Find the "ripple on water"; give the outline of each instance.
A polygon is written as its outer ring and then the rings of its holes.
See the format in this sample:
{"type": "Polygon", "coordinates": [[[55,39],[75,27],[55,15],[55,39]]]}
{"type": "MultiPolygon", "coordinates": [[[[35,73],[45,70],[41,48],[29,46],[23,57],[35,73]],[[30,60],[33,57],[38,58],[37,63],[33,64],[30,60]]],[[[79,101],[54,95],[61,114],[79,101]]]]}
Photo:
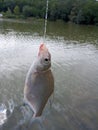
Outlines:
{"type": "Polygon", "coordinates": [[[3,104],[1,104],[0,107],[0,126],[2,126],[5,122],[7,119],[7,109],[5,105],[3,104]]]}
{"type": "MultiPolygon", "coordinates": [[[[83,43],[81,44],[77,41],[72,41],[64,40],[63,36],[61,37],[48,37],[47,35],[46,43],[51,53],[52,57],[52,69],[54,74],[55,80],[55,97],[54,104],[51,110],[47,105],[43,113],[44,121],[42,120],[43,128],[40,125],[37,120],[33,125],[35,129],[54,129],[58,130],[63,129],[71,130],[75,129],[81,130],[81,129],[85,130],[89,129],[94,130],[94,124],[97,129],[97,123],[96,123],[98,119],[97,115],[98,101],[97,103],[98,95],[98,48],[94,45],[87,43],[83,43]],[[95,115],[95,120],[94,118],[95,115]]],[[[28,70],[33,61],[37,55],[39,45],[42,41],[42,37],[35,33],[35,34],[27,32],[14,32],[12,28],[5,34],[0,34],[0,92],[0,102],[7,103],[7,108],[1,105],[2,111],[0,108],[0,113],[5,113],[4,121],[5,122],[3,126],[4,130],[7,128],[10,130],[15,128],[17,125],[17,129],[25,130],[27,125],[24,121],[28,115],[29,120],[28,109],[23,107],[22,112],[18,106],[22,102],[23,96],[23,91],[25,79],[28,70]],[[9,110],[9,117],[7,121],[6,121],[6,109],[9,110]]]]}

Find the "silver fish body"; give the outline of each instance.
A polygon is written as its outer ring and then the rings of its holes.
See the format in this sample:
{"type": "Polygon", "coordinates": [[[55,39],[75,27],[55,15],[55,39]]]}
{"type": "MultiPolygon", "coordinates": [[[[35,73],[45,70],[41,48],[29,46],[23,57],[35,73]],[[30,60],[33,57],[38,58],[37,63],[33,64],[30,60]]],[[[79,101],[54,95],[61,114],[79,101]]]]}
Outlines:
{"type": "Polygon", "coordinates": [[[39,61],[39,59],[37,59],[32,66],[29,71],[27,75],[24,89],[24,98],[28,105],[30,106],[34,113],[33,117],[41,116],[42,113],[45,106],[47,102],[49,97],[50,97],[54,90],[54,78],[52,72],[50,68],[51,65],[48,66],[50,67],[43,67],[46,69],[42,69],[42,66],[40,71],[38,68],[40,66],[39,61]]]}

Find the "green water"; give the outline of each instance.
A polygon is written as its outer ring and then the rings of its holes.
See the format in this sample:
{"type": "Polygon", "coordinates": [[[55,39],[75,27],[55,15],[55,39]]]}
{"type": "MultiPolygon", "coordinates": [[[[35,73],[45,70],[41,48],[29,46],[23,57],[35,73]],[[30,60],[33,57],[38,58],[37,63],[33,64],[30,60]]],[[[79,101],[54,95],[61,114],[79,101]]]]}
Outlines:
{"type": "Polygon", "coordinates": [[[50,51],[52,56],[52,70],[54,75],[55,81],[55,86],[54,99],[51,109],[48,102],[40,119],[36,119],[32,121],[32,124],[29,123],[31,118],[30,111],[26,108],[20,106],[23,101],[23,93],[25,78],[28,70],[34,59],[36,58],[39,46],[43,42],[44,22],[40,20],[28,21],[10,20],[6,20],[0,19],[0,104],[4,104],[9,111],[6,122],[0,127],[3,130],[48,130],[98,130],[98,26],[85,26],[81,25],[81,26],[69,23],[65,23],[60,21],[56,22],[48,22],[46,40],[46,44],[50,51]]]}

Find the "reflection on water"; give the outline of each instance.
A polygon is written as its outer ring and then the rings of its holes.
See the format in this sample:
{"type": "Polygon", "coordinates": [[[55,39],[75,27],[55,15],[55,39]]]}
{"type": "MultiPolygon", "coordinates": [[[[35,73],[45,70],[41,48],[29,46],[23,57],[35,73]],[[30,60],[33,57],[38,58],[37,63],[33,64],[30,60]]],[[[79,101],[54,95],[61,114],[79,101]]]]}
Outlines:
{"type": "Polygon", "coordinates": [[[52,57],[52,69],[54,74],[55,80],[55,91],[53,104],[50,109],[49,102],[45,108],[42,117],[36,119],[32,119],[32,113],[28,106],[22,106],[23,100],[23,91],[25,79],[28,70],[33,61],[37,54],[39,45],[43,41],[42,36],[43,32],[42,28],[43,24],[40,22],[34,23],[14,21],[0,21],[0,104],[6,104],[4,105],[0,105],[0,125],[2,121],[2,130],[19,130],[19,129],[24,130],[56,130],[97,130],[98,128],[98,48],[98,36],[97,38],[98,31],[98,27],[88,26],[84,26],[84,28],[80,26],[61,23],[60,22],[56,23],[49,23],[47,31],[48,33],[46,43],[51,53],[52,57]],[[1,119],[2,113],[5,117],[1,119]],[[80,43],[80,41],[84,41],[84,43],[80,43]],[[58,24],[60,28],[57,28],[58,24]]]}

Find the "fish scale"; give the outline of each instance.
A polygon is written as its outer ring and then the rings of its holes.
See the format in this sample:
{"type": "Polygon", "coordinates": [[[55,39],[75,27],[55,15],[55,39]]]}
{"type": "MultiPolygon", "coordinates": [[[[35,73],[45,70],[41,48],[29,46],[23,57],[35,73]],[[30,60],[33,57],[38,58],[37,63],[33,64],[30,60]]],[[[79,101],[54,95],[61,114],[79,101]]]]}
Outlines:
{"type": "Polygon", "coordinates": [[[41,44],[39,48],[39,52],[37,57],[30,69],[27,75],[24,89],[24,98],[26,102],[30,107],[33,111],[34,113],[33,117],[40,116],[41,116],[44,108],[49,98],[52,94],[54,90],[54,80],[53,75],[51,69],[51,56],[48,50],[44,44],[41,44]],[[45,60],[46,59],[48,60],[45,60]]]}

